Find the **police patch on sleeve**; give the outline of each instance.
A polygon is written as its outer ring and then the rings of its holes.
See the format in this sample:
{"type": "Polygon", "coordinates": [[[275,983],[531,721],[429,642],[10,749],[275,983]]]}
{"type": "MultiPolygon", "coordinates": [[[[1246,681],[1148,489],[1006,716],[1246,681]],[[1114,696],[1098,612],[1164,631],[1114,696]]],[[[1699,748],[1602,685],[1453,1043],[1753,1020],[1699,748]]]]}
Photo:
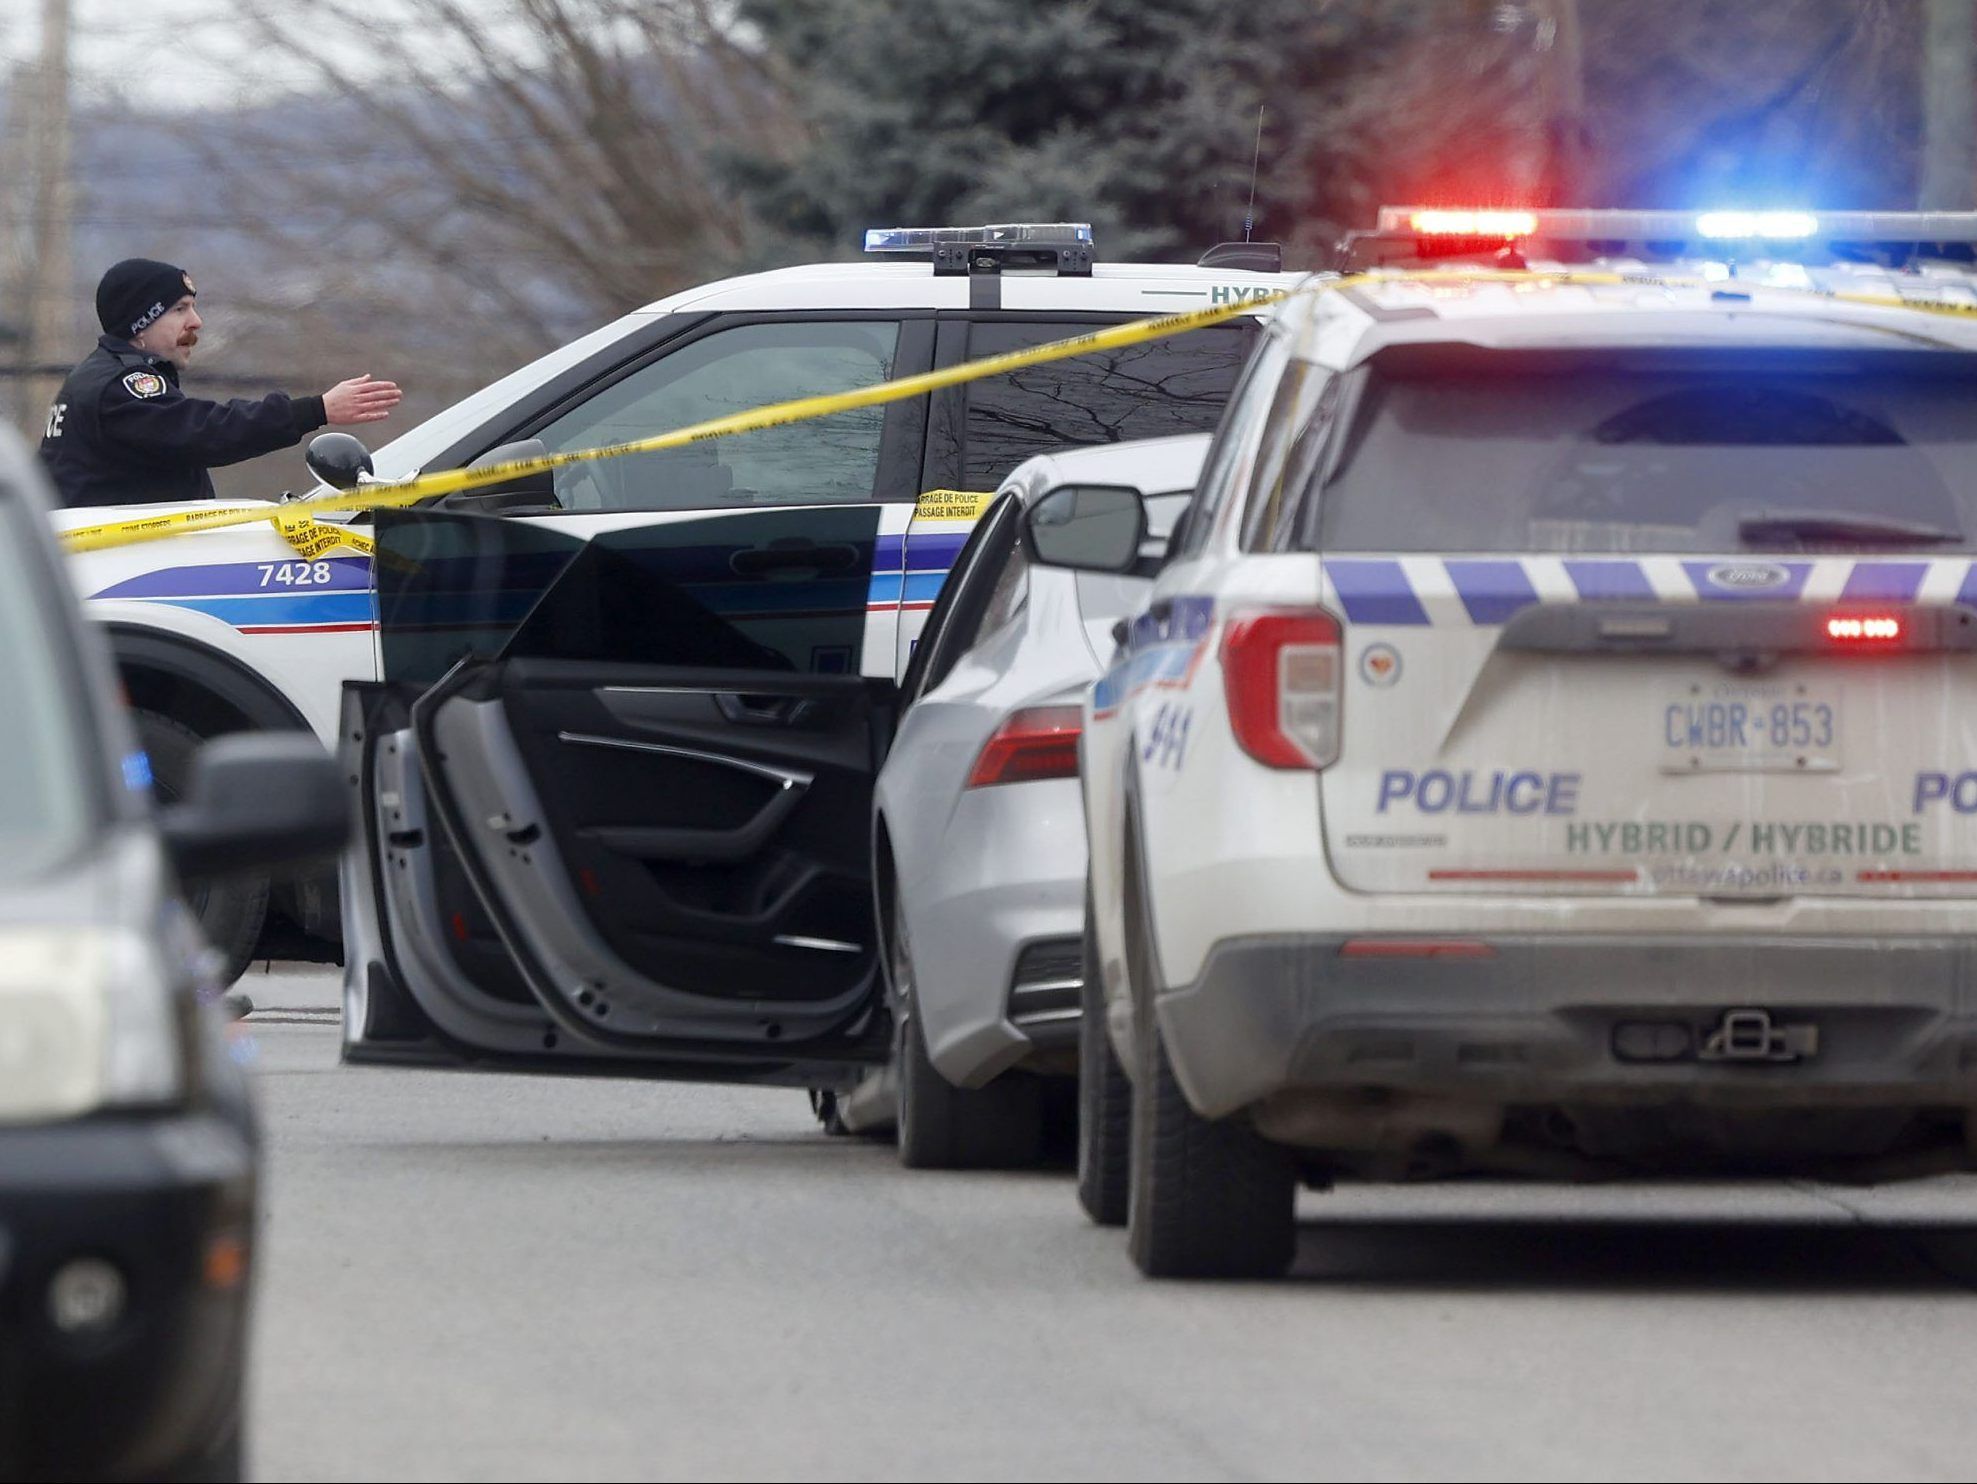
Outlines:
{"type": "Polygon", "coordinates": [[[122,378],[123,385],[135,397],[142,399],[154,398],[163,395],[168,387],[163,377],[153,372],[140,370],[131,372],[122,378]]]}

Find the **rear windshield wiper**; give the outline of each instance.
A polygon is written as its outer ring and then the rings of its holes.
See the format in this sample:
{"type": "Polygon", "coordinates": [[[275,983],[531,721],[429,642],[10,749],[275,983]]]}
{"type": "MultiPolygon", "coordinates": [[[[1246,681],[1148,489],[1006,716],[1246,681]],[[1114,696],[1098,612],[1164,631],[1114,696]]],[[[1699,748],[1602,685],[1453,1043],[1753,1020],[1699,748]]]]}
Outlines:
{"type": "Polygon", "coordinates": [[[1905,546],[1955,544],[1966,540],[1961,532],[1892,519],[1825,511],[1777,511],[1743,517],[1738,523],[1739,538],[1748,543],[1825,542],[1840,544],[1905,546]]]}

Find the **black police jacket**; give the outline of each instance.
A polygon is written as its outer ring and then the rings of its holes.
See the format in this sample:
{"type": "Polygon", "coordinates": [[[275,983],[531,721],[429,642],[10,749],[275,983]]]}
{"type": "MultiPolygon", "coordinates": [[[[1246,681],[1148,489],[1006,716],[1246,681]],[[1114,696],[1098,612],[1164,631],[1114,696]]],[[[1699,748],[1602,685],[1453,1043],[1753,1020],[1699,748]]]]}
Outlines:
{"type": "Polygon", "coordinates": [[[87,506],[210,499],[215,492],[207,471],[292,445],[327,422],[321,397],[292,398],[277,392],[255,401],[236,399],[222,403],[186,396],[179,388],[178,367],[107,333],[66,379],[51,408],[39,451],[65,506],[87,506]]]}

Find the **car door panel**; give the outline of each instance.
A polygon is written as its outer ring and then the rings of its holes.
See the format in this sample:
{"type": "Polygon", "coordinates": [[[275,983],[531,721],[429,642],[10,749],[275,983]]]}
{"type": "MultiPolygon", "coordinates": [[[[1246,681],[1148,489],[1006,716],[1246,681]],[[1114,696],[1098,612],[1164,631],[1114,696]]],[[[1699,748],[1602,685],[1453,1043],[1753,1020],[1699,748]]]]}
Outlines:
{"type": "MultiPolygon", "coordinates": [[[[884,1053],[866,847],[872,776],[892,720],[893,682],[857,674],[881,510],[873,506],[715,512],[598,533],[558,560],[545,559],[541,526],[513,540],[524,564],[549,584],[522,604],[495,530],[435,538],[415,523],[468,520],[515,529],[490,517],[416,516],[384,523],[385,555],[402,558],[396,579],[379,579],[386,629],[503,636],[499,652],[469,654],[439,683],[350,687],[345,749],[363,788],[368,905],[385,984],[423,1012],[445,1054],[568,1066],[620,1063],[656,1074],[829,1084],[884,1053]],[[492,631],[478,594],[505,594],[492,631]]],[[[429,667],[431,642],[398,648],[429,667]]]]}

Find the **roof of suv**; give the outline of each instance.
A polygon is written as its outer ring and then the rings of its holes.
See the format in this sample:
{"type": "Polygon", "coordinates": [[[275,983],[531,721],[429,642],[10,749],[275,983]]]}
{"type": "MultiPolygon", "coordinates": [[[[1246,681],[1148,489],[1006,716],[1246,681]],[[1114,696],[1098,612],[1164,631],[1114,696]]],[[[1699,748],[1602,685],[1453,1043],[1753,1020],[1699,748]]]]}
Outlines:
{"type": "Polygon", "coordinates": [[[1840,264],[1811,269],[1792,263],[1728,264],[1702,261],[1651,265],[1626,259],[1581,264],[1533,262],[1525,273],[1452,269],[1365,274],[1336,295],[1313,294],[1292,300],[1283,312],[1305,355],[1332,364],[1352,364],[1390,344],[1453,341],[1494,348],[1548,346],[1753,344],[1977,350],[1977,274],[1951,265],[1898,273],[1872,265],[1840,264]],[[1332,337],[1341,315],[1358,326],[1348,348],[1332,337]],[[1922,303],[1861,303],[1836,294],[1871,296],[1922,303]]]}
{"type": "Polygon", "coordinates": [[[641,313],[874,308],[957,309],[988,307],[1154,313],[1181,311],[1231,299],[1230,289],[1240,288],[1251,296],[1289,286],[1304,276],[1296,273],[1267,273],[1179,264],[1096,263],[1089,275],[1014,270],[990,276],[999,292],[1000,305],[984,306],[979,300],[980,276],[936,275],[928,263],[913,261],[856,261],[800,265],[720,280],[681,291],[646,305],[641,313]]]}

